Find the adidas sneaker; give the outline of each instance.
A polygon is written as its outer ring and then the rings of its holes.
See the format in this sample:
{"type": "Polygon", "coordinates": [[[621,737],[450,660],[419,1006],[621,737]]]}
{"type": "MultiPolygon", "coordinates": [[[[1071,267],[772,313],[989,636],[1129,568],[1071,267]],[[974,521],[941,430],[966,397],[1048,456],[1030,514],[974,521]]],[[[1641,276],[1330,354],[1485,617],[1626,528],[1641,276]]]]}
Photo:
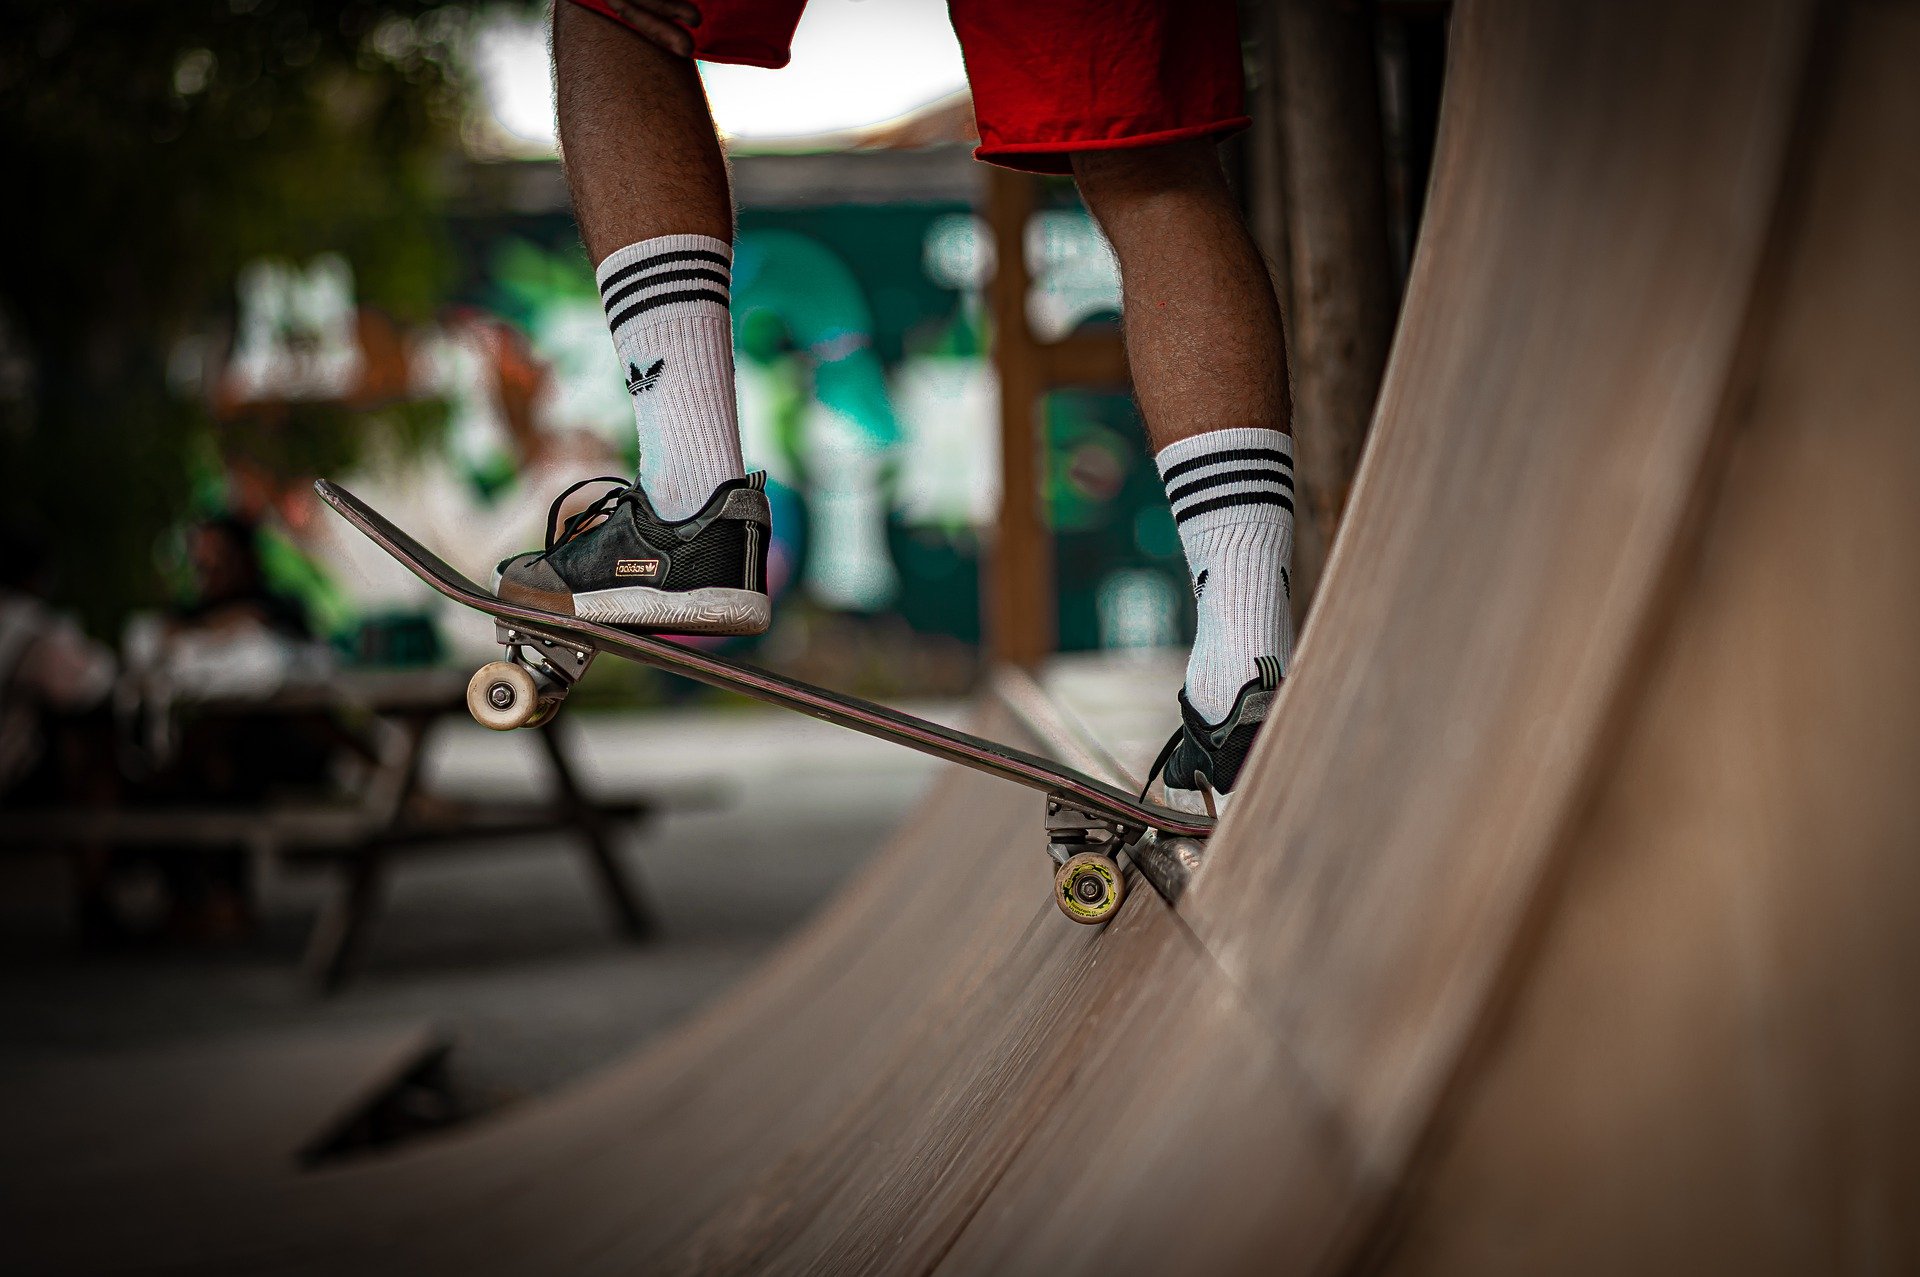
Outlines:
{"type": "Polygon", "coordinates": [[[640,485],[618,477],[586,480],[564,491],[550,508],[545,549],[509,557],[495,571],[495,593],[509,602],[602,623],[671,633],[739,635],[763,633],[770,625],[771,607],[766,588],[766,565],[771,521],[762,472],[722,483],[699,513],[675,523],[659,518],[640,485]],[[583,510],[559,524],[560,507],[571,494],[593,482],[615,485],[583,510]]]}

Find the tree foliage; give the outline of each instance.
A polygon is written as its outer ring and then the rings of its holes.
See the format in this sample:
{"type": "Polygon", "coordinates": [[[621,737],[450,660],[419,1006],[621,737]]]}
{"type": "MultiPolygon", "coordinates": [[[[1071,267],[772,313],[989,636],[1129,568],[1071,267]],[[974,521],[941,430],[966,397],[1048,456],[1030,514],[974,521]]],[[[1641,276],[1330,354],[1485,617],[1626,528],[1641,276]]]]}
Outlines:
{"type": "MultiPolygon", "coordinates": [[[[0,155],[18,206],[29,213],[0,258],[0,500],[10,523],[37,522],[53,540],[60,592],[100,622],[157,590],[153,546],[187,501],[191,455],[207,433],[206,407],[169,382],[169,361],[182,338],[229,327],[238,268],[261,255],[301,261],[326,250],[343,253],[354,268],[359,298],[405,320],[425,318],[440,295],[448,264],[441,228],[441,187],[455,149],[462,90],[451,70],[467,21],[462,6],[399,0],[28,0],[11,5],[0,47],[0,155]]],[[[315,440],[250,439],[255,457],[310,454],[315,440]]]]}

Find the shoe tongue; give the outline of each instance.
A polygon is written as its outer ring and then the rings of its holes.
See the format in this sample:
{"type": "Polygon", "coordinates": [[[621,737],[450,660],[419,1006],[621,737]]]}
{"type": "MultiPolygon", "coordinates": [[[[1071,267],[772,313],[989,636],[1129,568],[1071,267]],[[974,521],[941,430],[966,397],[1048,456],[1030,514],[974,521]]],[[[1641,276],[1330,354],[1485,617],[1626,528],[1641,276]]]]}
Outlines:
{"type": "Polygon", "coordinates": [[[1179,695],[1179,701],[1185,722],[1199,734],[1206,737],[1219,731],[1236,720],[1248,696],[1263,690],[1260,679],[1256,678],[1243,685],[1236,693],[1233,701],[1219,721],[1210,721],[1192,705],[1183,686],[1179,695]]]}
{"type": "Polygon", "coordinates": [[[623,495],[622,500],[633,504],[642,512],[646,519],[653,522],[664,522],[640,479],[636,477],[627,492],[623,495]]]}
{"type": "Polygon", "coordinates": [[[679,519],[669,519],[661,514],[638,477],[634,480],[627,498],[635,503],[649,521],[665,525],[685,524],[705,514],[734,489],[747,488],[764,491],[766,471],[755,471],[744,476],[727,479],[718,483],[693,512],[679,519]]]}

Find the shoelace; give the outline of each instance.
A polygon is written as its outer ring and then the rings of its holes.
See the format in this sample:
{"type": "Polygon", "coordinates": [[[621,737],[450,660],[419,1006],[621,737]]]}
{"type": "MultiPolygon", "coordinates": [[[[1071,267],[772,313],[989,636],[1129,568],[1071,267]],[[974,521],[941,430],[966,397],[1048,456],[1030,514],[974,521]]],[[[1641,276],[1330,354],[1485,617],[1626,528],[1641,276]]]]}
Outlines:
{"type": "MultiPolygon", "coordinates": [[[[1143,800],[1155,779],[1161,772],[1182,740],[1191,734],[1184,715],[1191,710],[1183,709],[1183,721],[1160,751],[1148,773],[1138,796],[1143,800]]],[[[1284,675],[1276,658],[1262,656],[1255,659],[1257,675],[1264,691],[1277,690],[1284,680],[1284,675]]],[[[1181,694],[1181,705],[1187,707],[1184,690],[1181,694]]],[[[1204,745],[1196,738],[1195,745],[1204,752],[1204,745]]]]}
{"type": "Polygon", "coordinates": [[[578,481],[565,490],[551,503],[546,528],[545,552],[550,552],[584,530],[595,521],[609,513],[612,506],[634,489],[634,482],[624,477],[602,476],[578,481]],[[584,509],[568,518],[563,525],[557,525],[560,511],[567,499],[580,489],[595,483],[610,483],[616,485],[584,509]]]}
{"type": "Polygon", "coordinates": [[[1161,774],[1163,769],[1188,731],[1184,725],[1175,731],[1160,751],[1148,772],[1138,795],[1138,799],[1144,800],[1155,779],[1161,774]]]}

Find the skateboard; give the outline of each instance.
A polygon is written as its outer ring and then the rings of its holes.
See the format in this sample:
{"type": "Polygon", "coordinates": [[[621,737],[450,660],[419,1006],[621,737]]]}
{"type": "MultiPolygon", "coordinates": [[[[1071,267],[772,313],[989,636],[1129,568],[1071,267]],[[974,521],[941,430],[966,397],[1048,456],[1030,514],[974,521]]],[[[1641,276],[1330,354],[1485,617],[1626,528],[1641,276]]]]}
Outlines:
{"type": "Polygon", "coordinates": [[[549,722],[598,654],[606,653],[742,694],[1037,790],[1046,796],[1044,833],[1055,870],[1054,903],[1070,920],[1087,925],[1111,919],[1126,894],[1123,856],[1172,904],[1197,866],[1215,821],[1210,817],[1176,811],[1038,755],[959,731],[866,700],[819,687],[657,637],[508,602],[475,584],[349,491],[323,479],[314,485],[322,500],[432,589],[494,620],[504,659],[482,665],[469,682],[466,704],[477,722],[496,731],[538,726],[549,722]]]}

